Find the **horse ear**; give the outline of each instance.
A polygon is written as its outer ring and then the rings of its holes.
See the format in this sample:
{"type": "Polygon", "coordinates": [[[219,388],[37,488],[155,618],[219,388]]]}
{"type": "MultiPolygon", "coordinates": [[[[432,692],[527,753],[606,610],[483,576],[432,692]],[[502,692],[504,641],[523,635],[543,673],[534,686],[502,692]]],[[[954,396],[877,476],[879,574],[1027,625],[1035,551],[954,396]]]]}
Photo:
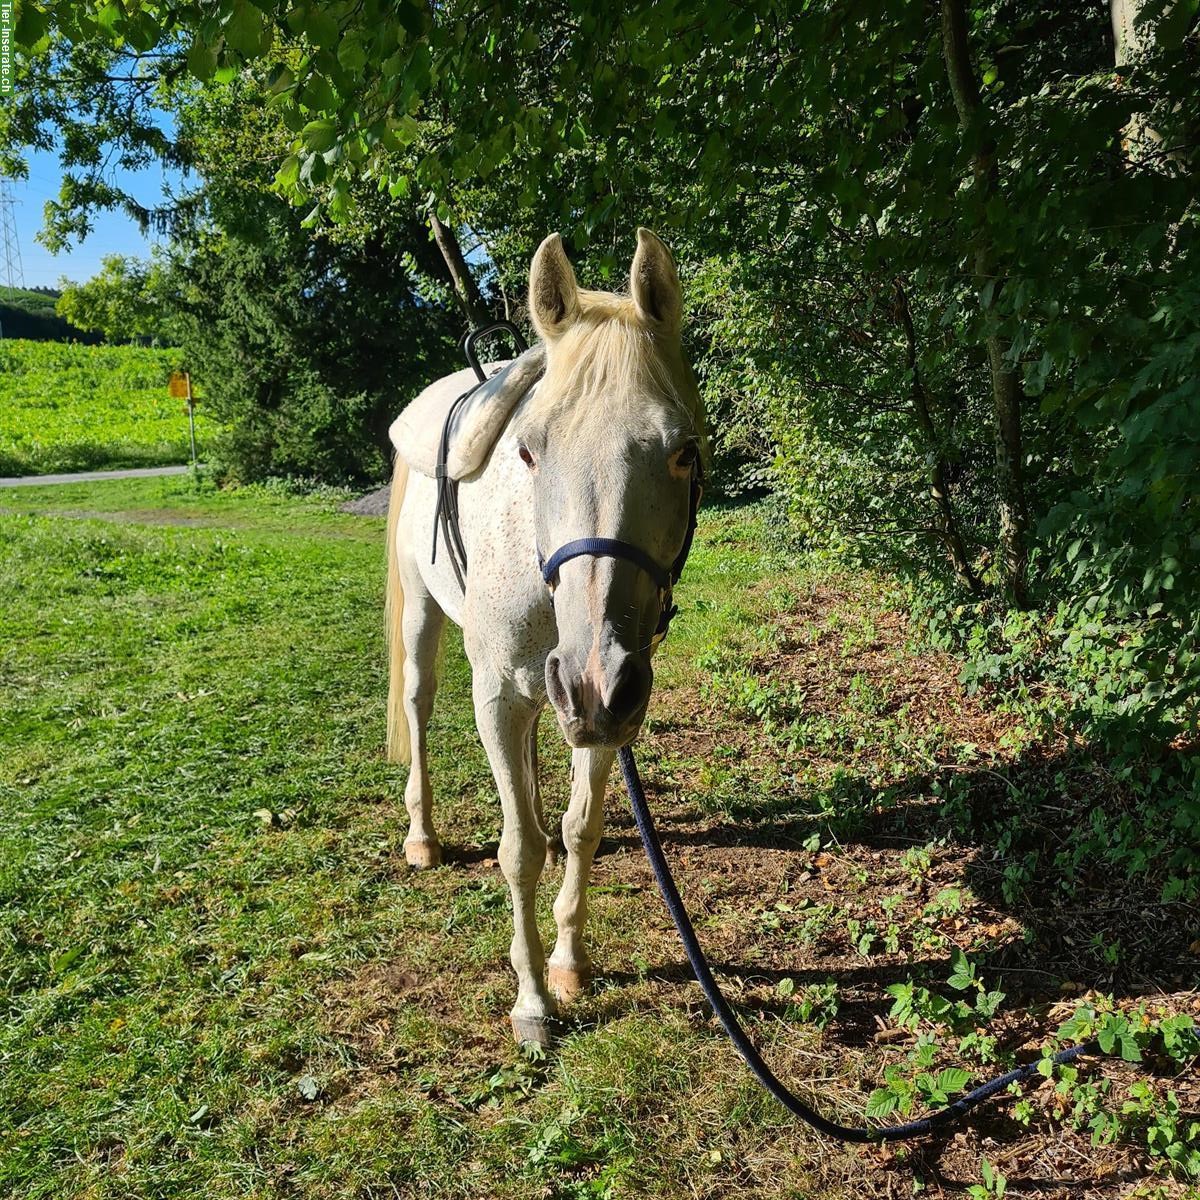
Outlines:
{"type": "Polygon", "coordinates": [[[554,232],[541,243],[532,260],[529,283],[529,307],[534,326],[543,339],[552,340],[562,335],[580,314],[581,308],[578,287],[573,269],[565,253],[560,235],[554,232]]]}
{"type": "Polygon", "coordinates": [[[631,291],[639,315],[647,322],[673,332],[679,329],[682,313],[682,300],[680,284],[672,255],[665,243],[647,228],[641,227],[637,230],[638,244],[631,270],[631,291]]]}

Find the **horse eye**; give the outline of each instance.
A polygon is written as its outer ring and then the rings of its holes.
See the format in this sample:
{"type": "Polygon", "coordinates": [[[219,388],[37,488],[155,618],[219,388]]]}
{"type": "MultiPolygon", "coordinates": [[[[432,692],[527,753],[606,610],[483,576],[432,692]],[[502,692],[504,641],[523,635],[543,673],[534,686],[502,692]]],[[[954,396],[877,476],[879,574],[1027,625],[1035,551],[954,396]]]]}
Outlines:
{"type": "Polygon", "coordinates": [[[679,450],[675,455],[673,465],[678,469],[688,469],[694,465],[698,456],[698,448],[694,443],[690,443],[679,450]]]}
{"type": "Polygon", "coordinates": [[[534,465],[534,459],[532,454],[524,444],[520,444],[518,448],[518,452],[521,459],[531,469],[534,465]]]}

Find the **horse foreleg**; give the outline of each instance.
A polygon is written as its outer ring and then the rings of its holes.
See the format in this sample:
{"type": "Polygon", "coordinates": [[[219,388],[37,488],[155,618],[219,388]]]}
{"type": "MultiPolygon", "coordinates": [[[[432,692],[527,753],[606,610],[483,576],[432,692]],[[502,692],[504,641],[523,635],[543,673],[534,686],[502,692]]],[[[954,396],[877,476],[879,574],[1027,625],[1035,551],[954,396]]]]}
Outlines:
{"type": "Polygon", "coordinates": [[[547,860],[550,866],[557,865],[563,850],[562,843],[556,835],[551,835],[547,828],[540,790],[538,754],[538,723],[540,716],[540,710],[534,718],[528,746],[529,757],[528,768],[532,788],[534,811],[539,827],[547,841],[547,860]]]}
{"type": "Polygon", "coordinates": [[[517,977],[518,995],[510,1017],[517,1041],[550,1042],[549,1020],[554,1015],[554,1002],[543,981],[544,952],[537,926],[535,906],[536,887],[545,863],[547,848],[545,834],[535,807],[535,792],[530,774],[529,738],[538,707],[488,671],[477,666],[472,677],[477,725],[493,771],[502,806],[503,826],[498,861],[509,885],[513,911],[514,934],[509,957],[517,977]]]}
{"type": "Polygon", "coordinates": [[[441,863],[441,846],[432,821],[432,791],[429,771],[426,733],[433,706],[436,689],[436,665],[438,648],[445,621],[444,613],[429,593],[415,570],[405,571],[405,602],[402,631],[405,653],[403,699],[411,746],[411,764],[404,799],[410,822],[404,845],[407,863],[416,868],[428,868],[441,863]]]}
{"type": "Polygon", "coordinates": [[[614,757],[612,750],[576,750],[572,754],[572,784],[570,801],[562,821],[562,834],[567,856],[563,882],[553,907],[557,926],[557,939],[549,964],[549,986],[560,999],[569,1000],[581,992],[591,981],[591,964],[582,936],[587,916],[587,890],[592,862],[600,839],[603,824],[605,787],[614,757]]]}

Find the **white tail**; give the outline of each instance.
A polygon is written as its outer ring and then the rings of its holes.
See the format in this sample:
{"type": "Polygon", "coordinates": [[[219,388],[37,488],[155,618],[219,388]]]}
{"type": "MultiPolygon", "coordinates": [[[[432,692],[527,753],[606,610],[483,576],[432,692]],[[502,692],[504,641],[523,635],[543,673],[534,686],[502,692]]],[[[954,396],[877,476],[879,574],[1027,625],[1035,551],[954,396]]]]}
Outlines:
{"type": "Polygon", "coordinates": [[[385,597],[385,619],[389,660],[387,715],[387,757],[389,761],[407,764],[411,762],[411,738],[404,707],[404,678],[405,652],[403,638],[404,595],[398,560],[397,535],[400,514],[408,478],[408,464],[397,454],[390,494],[387,522],[387,573],[385,597]]]}

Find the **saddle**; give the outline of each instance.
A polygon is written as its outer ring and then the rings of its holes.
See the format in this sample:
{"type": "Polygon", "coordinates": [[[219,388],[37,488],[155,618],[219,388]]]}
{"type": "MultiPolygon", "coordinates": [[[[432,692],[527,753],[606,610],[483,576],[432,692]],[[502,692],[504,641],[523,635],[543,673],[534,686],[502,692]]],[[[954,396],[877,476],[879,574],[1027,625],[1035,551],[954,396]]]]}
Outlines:
{"type": "Polygon", "coordinates": [[[472,366],[443,379],[422,391],[390,426],[389,437],[398,455],[415,471],[428,476],[459,480],[472,474],[483,465],[515,409],[545,371],[545,347],[539,343],[513,359],[489,363],[482,367],[482,383],[472,366]],[[440,454],[444,465],[439,469],[440,454]]]}

